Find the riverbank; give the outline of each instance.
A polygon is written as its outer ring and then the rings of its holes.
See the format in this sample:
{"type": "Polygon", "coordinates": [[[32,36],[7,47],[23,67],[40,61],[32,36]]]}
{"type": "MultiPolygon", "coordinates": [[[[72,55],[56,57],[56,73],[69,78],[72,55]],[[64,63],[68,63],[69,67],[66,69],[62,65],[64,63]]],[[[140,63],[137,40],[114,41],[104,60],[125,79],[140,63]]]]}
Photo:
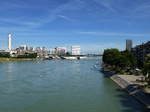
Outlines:
{"type": "Polygon", "coordinates": [[[0,62],[7,62],[20,61],[35,61],[40,59],[34,58],[0,58],[0,62]]]}
{"type": "Polygon", "coordinates": [[[150,93],[147,92],[141,87],[147,85],[143,82],[141,82],[141,80],[143,77],[144,76],[129,75],[125,75],[119,74],[113,71],[109,70],[109,68],[106,68],[104,65],[101,71],[105,74],[104,75],[112,80],[123,89],[130,95],[132,96],[140,102],[148,109],[150,110],[150,93]]]}
{"type": "Polygon", "coordinates": [[[68,56],[64,56],[52,55],[53,56],[49,56],[44,59],[50,60],[55,59],[60,59],[73,60],[78,60],[88,58],[88,57],[84,55],[76,56],[72,55],[68,56]]]}
{"type": "Polygon", "coordinates": [[[150,109],[150,99],[149,101],[150,97],[150,94],[143,92],[143,89],[137,87],[139,86],[136,86],[136,81],[140,78],[139,76],[127,75],[119,75],[114,73],[116,72],[110,71],[105,68],[105,72],[103,69],[102,71],[103,73],[117,84],[123,89],[130,95],[134,97],[135,98],[145,106],[146,106],[147,109],[150,109]]]}
{"type": "Polygon", "coordinates": [[[150,94],[143,92],[143,91],[142,89],[137,87],[134,82],[134,81],[138,80],[133,76],[129,75],[126,76],[124,75],[114,75],[109,78],[111,79],[116,83],[122,88],[128,92],[129,94],[130,95],[131,95],[137,99],[139,101],[146,106],[146,108],[150,109],[150,99],[149,101],[150,97],[150,94]]]}

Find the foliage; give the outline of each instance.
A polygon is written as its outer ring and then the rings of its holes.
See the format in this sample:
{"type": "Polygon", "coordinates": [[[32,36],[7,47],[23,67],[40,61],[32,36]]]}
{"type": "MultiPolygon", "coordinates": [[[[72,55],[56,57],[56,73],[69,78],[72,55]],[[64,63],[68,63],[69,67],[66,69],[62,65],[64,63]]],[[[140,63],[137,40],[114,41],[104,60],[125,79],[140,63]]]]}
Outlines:
{"type": "Polygon", "coordinates": [[[70,52],[66,52],[66,56],[71,56],[71,53],[70,52]]]}
{"type": "Polygon", "coordinates": [[[0,53],[0,57],[1,57],[5,58],[3,57],[8,58],[10,57],[10,54],[8,53],[0,53]]]}
{"type": "Polygon", "coordinates": [[[146,58],[145,63],[144,61],[143,73],[146,77],[146,79],[149,85],[150,85],[150,56],[149,54],[146,58]]]}
{"type": "Polygon", "coordinates": [[[127,63],[126,61],[127,64],[128,62],[127,66],[133,68],[135,68],[137,66],[137,62],[135,57],[132,53],[128,51],[124,51],[123,53],[122,51],[122,55],[126,58],[127,63]]]}
{"type": "Polygon", "coordinates": [[[135,68],[136,64],[136,62],[134,56],[131,52],[127,51],[121,52],[117,49],[113,49],[115,48],[111,49],[106,49],[104,52],[103,57],[103,61],[104,63],[115,67],[116,70],[117,68],[117,71],[124,71],[128,69],[132,69],[135,68]]]}
{"type": "Polygon", "coordinates": [[[103,62],[110,65],[116,65],[118,58],[121,54],[118,49],[108,49],[104,51],[103,58],[103,62]]]}
{"type": "Polygon", "coordinates": [[[37,53],[26,53],[23,55],[18,55],[17,58],[36,58],[37,57],[37,53]]]}

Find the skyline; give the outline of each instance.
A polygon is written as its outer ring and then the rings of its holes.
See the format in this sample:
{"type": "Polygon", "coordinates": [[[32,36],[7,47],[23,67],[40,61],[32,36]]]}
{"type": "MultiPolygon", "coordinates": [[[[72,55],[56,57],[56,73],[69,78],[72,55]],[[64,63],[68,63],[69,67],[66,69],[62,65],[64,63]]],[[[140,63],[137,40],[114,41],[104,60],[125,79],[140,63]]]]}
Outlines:
{"type": "Polygon", "coordinates": [[[106,48],[116,47],[120,49],[125,49],[125,39],[132,39],[134,45],[139,44],[145,42],[149,40],[150,35],[149,31],[150,27],[149,21],[150,17],[150,0],[137,0],[133,1],[127,0],[120,1],[120,0],[85,0],[57,0],[53,1],[43,0],[37,0],[39,1],[31,0],[22,1],[16,0],[8,1],[0,0],[0,13],[1,11],[0,20],[0,48],[2,48],[2,43],[6,40],[8,32],[13,34],[13,47],[26,44],[30,46],[45,46],[49,48],[52,48],[56,46],[63,46],[80,45],[85,52],[95,50],[95,52],[99,52],[106,48]]]}

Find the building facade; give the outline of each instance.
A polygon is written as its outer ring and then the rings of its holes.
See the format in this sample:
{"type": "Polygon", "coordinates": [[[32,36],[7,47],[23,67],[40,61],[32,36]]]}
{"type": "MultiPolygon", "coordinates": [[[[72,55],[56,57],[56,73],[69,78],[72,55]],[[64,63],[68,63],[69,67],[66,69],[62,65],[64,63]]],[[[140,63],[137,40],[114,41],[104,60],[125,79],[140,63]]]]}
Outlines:
{"type": "Polygon", "coordinates": [[[146,57],[149,53],[150,55],[150,40],[149,42],[141,44],[142,45],[138,45],[132,49],[132,51],[135,57],[136,57],[137,63],[138,65],[143,66],[145,59],[146,61],[146,57]]]}
{"type": "Polygon", "coordinates": [[[131,51],[132,49],[132,40],[126,40],[126,49],[127,51],[131,51]]]}
{"type": "Polygon", "coordinates": [[[56,47],[54,51],[56,55],[65,55],[67,51],[68,50],[64,47],[56,47]]]}
{"type": "Polygon", "coordinates": [[[80,46],[72,46],[71,49],[71,54],[74,55],[80,55],[80,50],[81,50],[80,46]]]}

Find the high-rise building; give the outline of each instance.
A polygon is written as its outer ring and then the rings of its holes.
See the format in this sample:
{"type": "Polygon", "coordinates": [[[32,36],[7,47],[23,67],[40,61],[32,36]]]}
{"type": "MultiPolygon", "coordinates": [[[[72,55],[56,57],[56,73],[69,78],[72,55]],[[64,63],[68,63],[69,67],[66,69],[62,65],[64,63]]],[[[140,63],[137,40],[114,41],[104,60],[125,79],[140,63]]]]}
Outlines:
{"type": "Polygon", "coordinates": [[[55,50],[55,54],[60,55],[65,55],[67,51],[68,50],[64,47],[56,47],[55,50]]]}
{"type": "Polygon", "coordinates": [[[27,51],[28,47],[27,45],[21,45],[19,48],[24,51],[27,51]]]}
{"type": "Polygon", "coordinates": [[[127,51],[131,51],[132,49],[132,40],[126,40],[126,49],[127,51]]]}
{"type": "Polygon", "coordinates": [[[10,33],[8,36],[8,50],[12,50],[12,35],[10,33]]]}
{"type": "Polygon", "coordinates": [[[43,51],[47,50],[45,49],[47,48],[43,46],[41,49],[43,51]]]}
{"type": "Polygon", "coordinates": [[[143,43],[140,45],[138,45],[133,48],[132,47],[132,52],[136,58],[136,59],[138,66],[143,66],[144,65],[144,61],[145,61],[148,54],[150,54],[150,41],[147,41],[149,42],[143,43]]]}
{"type": "Polygon", "coordinates": [[[71,49],[72,55],[80,55],[80,50],[81,50],[80,46],[72,46],[71,49]]]}
{"type": "Polygon", "coordinates": [[[50,54],[55,54],[55,48],[51,48],[50,50],[50,54]]]}
{"type": "Polygon", "coordinates": [[[41,47],[37,47],[36,46],[35,51],[39,51],[37,52],[41,51],[41,47]]]}

